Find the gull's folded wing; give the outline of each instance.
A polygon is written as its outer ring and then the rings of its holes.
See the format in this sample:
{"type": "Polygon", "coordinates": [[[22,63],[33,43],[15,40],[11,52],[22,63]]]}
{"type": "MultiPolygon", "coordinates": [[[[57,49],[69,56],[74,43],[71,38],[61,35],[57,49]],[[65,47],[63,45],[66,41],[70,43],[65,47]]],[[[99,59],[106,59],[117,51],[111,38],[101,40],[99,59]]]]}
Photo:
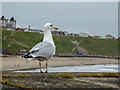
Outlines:
{"type": "Polygon", "coordinates": [[[36,52],[44,48],[46,48],[52,46],[52,44],[46,41],[42,41],[44,42],[39,43],[32,48],[29,52],[29,54],[35,53],[36,52]]]}

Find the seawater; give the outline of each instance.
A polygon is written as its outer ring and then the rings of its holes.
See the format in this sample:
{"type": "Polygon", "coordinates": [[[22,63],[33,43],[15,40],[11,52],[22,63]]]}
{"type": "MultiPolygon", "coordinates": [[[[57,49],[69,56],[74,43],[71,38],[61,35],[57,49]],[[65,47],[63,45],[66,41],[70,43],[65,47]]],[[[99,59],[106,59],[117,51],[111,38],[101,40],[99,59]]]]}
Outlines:
{"type": "MultiPolygon", "coordinates": [[[[118,72],[118,65],[116,64],[102,64],[100,65],[87,65],[73,66],[69,66],[55,67],[49,67],[48,70],[50,72],[118,72]]],[[[19,71],[13,71],[16,72],[38,72],[41,70],[39,69],[35,69],[37,70],[33,70],[19,71]]],[[[45,71],[47,69],[43,68],[42,71],[45,71]]]]}

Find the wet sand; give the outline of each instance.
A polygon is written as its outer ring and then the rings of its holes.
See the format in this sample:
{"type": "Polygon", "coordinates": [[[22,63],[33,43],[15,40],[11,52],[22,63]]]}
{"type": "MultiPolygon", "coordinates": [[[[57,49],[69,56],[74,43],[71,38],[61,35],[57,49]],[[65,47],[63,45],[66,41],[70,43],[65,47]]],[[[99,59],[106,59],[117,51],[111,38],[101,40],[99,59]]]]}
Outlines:
{"type": "MultiPolygon", "coordinates": [[[[93,64],[118,64],[118,60],[116,59],[100,58],[96,58],[80,57],[54,57],[48,61],[48,67],[57,66],[62,66],[75,65],[79,65],[90,64],[88,65],[93,64]]],[[[6,57],[2,58],[2,69],[0,69],[0,71],[5,70],[14,70],[19,69],[34,68],[39,68],[39,61],[35,60],[29,60],[29,61],[26,59],[21,59],[18,55],[17,57],[15,56],[13,57],[6,57]]],[[[46,61],[43,61],[42,63],[42,67],[46,67],[45,66],[46,61]]]]}

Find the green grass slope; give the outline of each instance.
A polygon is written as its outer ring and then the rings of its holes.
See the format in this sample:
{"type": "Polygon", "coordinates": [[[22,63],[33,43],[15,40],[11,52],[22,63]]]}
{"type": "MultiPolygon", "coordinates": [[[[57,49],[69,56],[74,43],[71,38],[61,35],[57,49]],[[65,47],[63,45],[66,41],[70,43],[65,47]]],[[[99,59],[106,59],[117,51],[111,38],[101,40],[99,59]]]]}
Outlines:
{"type": "MultiPolygon", "coordinates": [[[[84,39],[81,37],[64,36],[58,36],[54,35],[53,37],[56,47],[56,53],[63,53],[72,52],[73,48],[77,45],[76,44],[71,42],[73,41],[78,42],[82,41],[79,45],[74,51],[75,52],[79,52],[86,51],[83,53],[92,54],[109,55],[118,55],[118,40],[103,39],[89,38],[84,38],[84,39]]],[[[7,30],[2,30],[2,44],[2,48],[6,48],[4,49],[12,51],[17,51],[21,50],[26,49],[27,51],[31,49],[33,46],[42,41],[43,37],[43,35],[38,33],[29,32],[13,31],[13,35],[11,37],[11,31],[7,30]],[[8,37],[5,39],[3,39],[6,35],[8,37]]]]}

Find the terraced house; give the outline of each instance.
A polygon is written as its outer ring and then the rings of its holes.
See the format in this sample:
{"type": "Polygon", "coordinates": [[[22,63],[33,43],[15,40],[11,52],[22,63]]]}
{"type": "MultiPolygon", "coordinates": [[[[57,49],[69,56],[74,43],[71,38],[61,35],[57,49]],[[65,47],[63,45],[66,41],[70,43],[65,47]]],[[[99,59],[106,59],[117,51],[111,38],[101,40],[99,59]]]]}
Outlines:
{"type": "Polygon", "coordinates": [[[16,27],[16,21],[13,16],[10,20],[6,18],[3,16],[0,18],[0,29],[15,29],[16,27]]]}

